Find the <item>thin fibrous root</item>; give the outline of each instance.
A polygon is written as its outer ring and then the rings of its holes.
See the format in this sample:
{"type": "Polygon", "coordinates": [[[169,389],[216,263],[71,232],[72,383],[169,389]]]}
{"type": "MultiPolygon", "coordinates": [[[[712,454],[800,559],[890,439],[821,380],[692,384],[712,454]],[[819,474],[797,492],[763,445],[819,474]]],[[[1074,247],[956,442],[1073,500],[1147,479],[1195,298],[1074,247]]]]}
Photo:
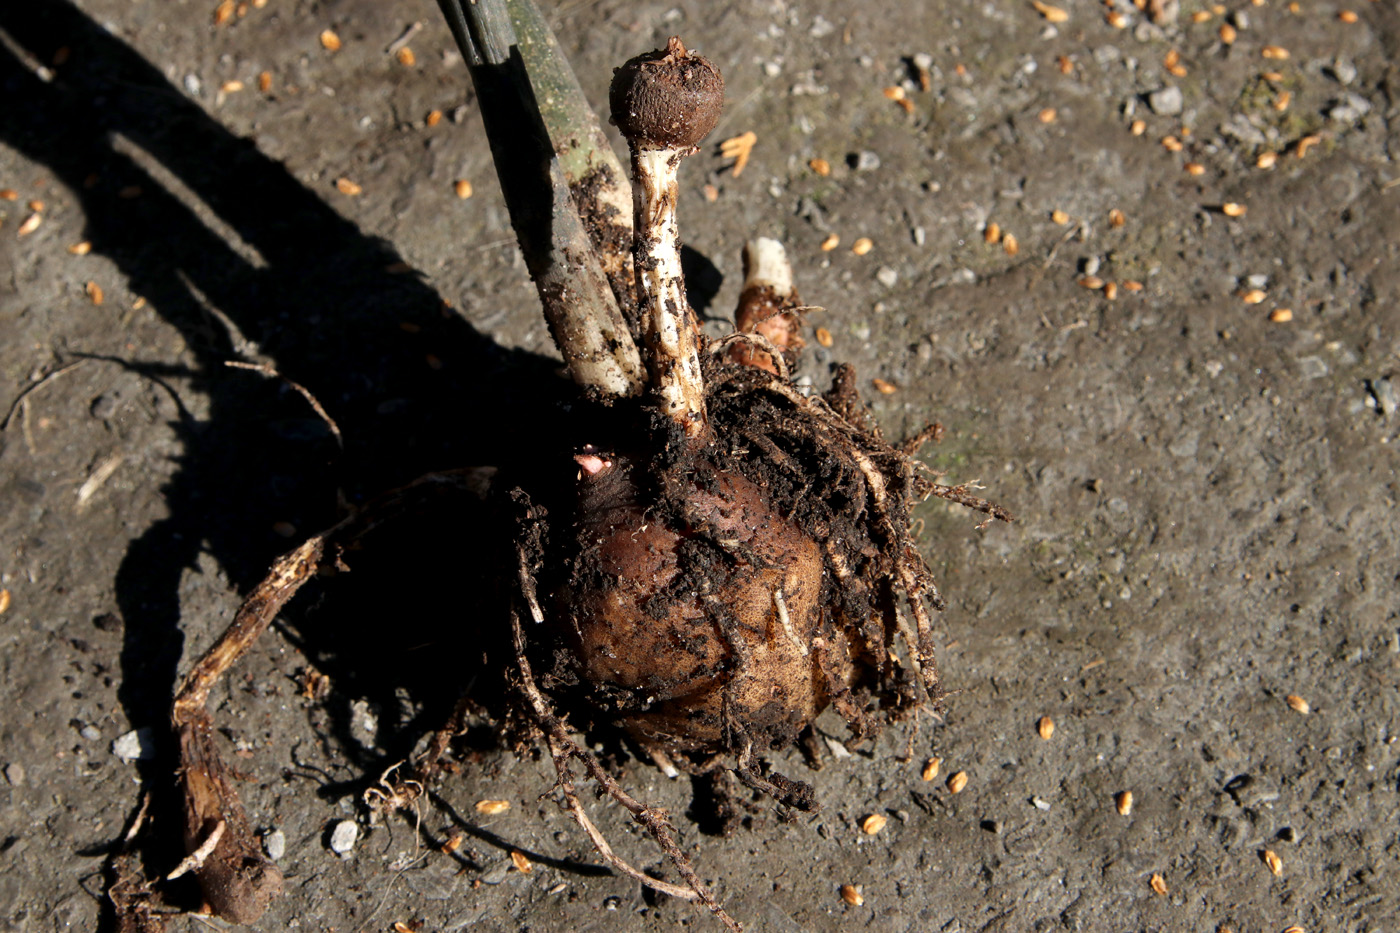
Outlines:
{"type": "Polygon", "coordinates": [[[412,508],[422,498],[450,486],[480,495],[483,473],[474,469],[428,475],[380,498],[279,558],[263,581],[247,597],[230,625],[188,672],[172,704],[171,719],[179,743],[181,788],[183,796],[186,850],[192,854],[180,867],[195,874],[213,911],[224,919],[245,924],[256,922],[282,887],[282,872],[262,855],[236,790],[233,773],[224,762],[215,739],[215,724],[206,706],[210,691],[271,623],[284,606],[319,569],[326,554],[361,537],[412,508]]]}
{"type": "MultiPolygon", "coordinates": [[[[724,910],[695,871],[689,857],[679,848],[665,811],[642,804],[625,791],[594,756],[572,739],[566,726],[536,684],[525,648],[525,638],[518,612],[513,609],[510,614],[519,680],[518,685],[548,746],[559,777],[559,786],[567,810],[588,836],[604,861],[624,874],[657,891],[686,900],[702,902],[731,932],[742,933],[742,926],[724,910]],[[577,796],[569,762],[576,758],[594,782],[632,814],[634,820],[644,827],[689,886],[681,887],[650,877],[616,855],[602,834],[588,816],[577,796]]],[[[544,618],[535,594],[535,587],[524,546],[517,545],[518,571],[522,594],[533,617],[544,618]]]]}

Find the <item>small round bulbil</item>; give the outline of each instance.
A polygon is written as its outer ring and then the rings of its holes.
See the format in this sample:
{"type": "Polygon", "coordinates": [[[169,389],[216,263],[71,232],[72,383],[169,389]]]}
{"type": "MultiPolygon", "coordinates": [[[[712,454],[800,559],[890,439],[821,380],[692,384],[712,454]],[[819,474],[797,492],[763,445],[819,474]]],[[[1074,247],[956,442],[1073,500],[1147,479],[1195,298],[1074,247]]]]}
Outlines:
{"type": "Polygon", "coordinates": [[[723,109],[724,81],[718,69],[706,58],[689,52],[678,37],[670,37],[665,51],[653,51],[634,57],[616,70],[610,92],[611,119],[632,145],[642,148],[671,149],[693,149],[716,125],[723,109]]]}

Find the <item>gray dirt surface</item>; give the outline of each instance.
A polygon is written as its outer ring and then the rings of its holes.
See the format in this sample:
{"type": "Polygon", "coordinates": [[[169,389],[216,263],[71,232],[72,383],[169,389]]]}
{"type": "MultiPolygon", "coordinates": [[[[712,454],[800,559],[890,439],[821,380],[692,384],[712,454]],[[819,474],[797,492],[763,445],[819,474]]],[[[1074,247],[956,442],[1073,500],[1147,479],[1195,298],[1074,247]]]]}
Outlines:
{"type": "MultiPolygon", "coordinates": [[[[977,531],[975,515],[934,502],[921,508],[922,540],[950,605],[940,620],[947,721],[885,736],[811,772],[796,754],[782,768],[816,785],[823,811],[788,825],[757,803],[746,828],[727,838],[702,835],[690,813],[693,787],[626,756],[616,761],[634,794],[669,810],[700,871],[750,930],[1382,932],[1400,916],[1400,528],[1395,384],[1400,368],[1400,14],[1392,1],[1172,3],[1162,24],[1130,5],[1057,0],[1070,16],[1055,24],[1028,2],[622,4],[561,2],[548,13],[592,101],[603,103],[613,66],[677,32],[722,67],[731,100],[713,142],[751,130],[759,140],[742,175],[708,146],[682,170],[681,232],[710,268],[691,282],[721,317],[738,296],[740,244],[755,233],[782,239],[830,349],[812,345],[806,369],[819,382],[833,360],[854,362],[876,416],[895,437],[937,418],[948,435],[926,458],[951,481],[979,480],[1019,521],[977,531]],[[890,818],[876,836],[859,829],[871,813],[890,818]]],[[[569,438],[557,362],[509,226],[465,70],[434,5],[425,0],[228,3],[229,22],[215,25],[217,1],[52,0],[0,4],[0,189],[0,338],[0,580],[9,600],[0,622],[0,928],[93,930],[104,914],[104,861],[147,788],[155,798],[140,852],[153,877],[180,861],[165,707],[180,673],[218,633],[276,554],[334,520],[338,486],[354,502],[432,469],[507,461],[539,430],[569,438]],[[226,360],[268,363],[318,396],[345,434],[343,455],[298,393],[226,360]],[[415,23],[409,65],[388,48],[415,23]]],[[[394,598],[367,628],[289,621],[264,637],[211,701],[252,818],[289,877],[260,930],[718,930],[702,912],[599,870],[591,847],[549,797],[553,769],[484,738],[412,820],[371,825],[358,796],[430,726],[421,687],[451,683],[451,656],[427,635],[444,622],[467,634],[502,624],[463,586],[443,618],[416,607],[414,585],[390,576],[367,581],[394,598]],[[362,830],[343,857],[328,846],[343,819],[362,830]],[[435,655],[419,680],[384,661],[435,655]],[[435,847],[457,830],[467,837],[455,856],[435,847]],[[512,804],[491,817],[473,808],[487,798],[512,804]]],[[[644,868],[669,872],[658,852],[615,806],[589,800],[613,846],[644,868]]],[[[446,522],[417,543],[444,563],[480,529],[446,522]]],[[[162,886],[172,904],[199,906],[188,881],[162,886]]]]}

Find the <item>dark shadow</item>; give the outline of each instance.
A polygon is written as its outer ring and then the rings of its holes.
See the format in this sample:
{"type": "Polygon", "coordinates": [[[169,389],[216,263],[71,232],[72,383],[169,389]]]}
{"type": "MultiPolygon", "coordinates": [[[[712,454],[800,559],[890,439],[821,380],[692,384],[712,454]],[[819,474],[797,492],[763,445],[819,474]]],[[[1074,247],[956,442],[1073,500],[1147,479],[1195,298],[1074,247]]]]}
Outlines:
{"type": "MultiPolygon", "coordinates": [[[[48,168],[77,197],[93,252],[105,255],[188,344],[189,392],[203,400],[197,411],[178,405],[179,470],[163,491],[170,514],[131,542],[115,582],[124,633],[119,700],[133,726],[153,726],[164,744],[140,769],[145,786],[159,793],[151,814],[159,852],[150,865],[169,870],[180,840],[173,791],[174,752],[165,727],[182,649],[179,588],[182,575],[208,553],[242,593],[260,580],[273,557],[296,543],[273,533],[276,522],[294,524],[298,540],[337,519],[337,488],[355,502],[433,469],[490,463],[510,468],[539,460],[538,437],[561,442],[560,402],[572,393],[552,360],[503,349],[446,308],[440,296],[409,272],[391,246],[364,235],[248,140],[235,136],[169,83],[160,70],[65,0],[0,4],[0,29],[30,62],[0,44],[0,141],[48,168]],[[337,420],[347,443],[342,454],[300,397],[276,381],[223,366],[239,356],[230,332],[210,308],[225,316],[283,375],[311,389],[337,420]],[[128,139],[186,186],[262,257],[263,266],[248,262],[114,141],[128,139]],[[50,64],[63,46],[68,58],[44,81],[32,63],[50,64]],[[429,352],[444,364],[436,370],[425,363],[429,352]]],[[[433,551],[430,561],[398,552],[379,581],[380,600],[336,621],[334,633],[310,623],[299,627],[311,655],[348,666],[374,658],[355,687],[391,699],[399,688],[437,684],[431,707],[459,689],[453,643],[478,644],[472,626],[491,623],[470,593],[442,583],[425,604],[414,589],[425,573],[448,573],[454,587],[471,578],[459,571],[497,544],[485,529],[423,524],[403,547],[433,551]],[[388,630],[402,637],[369,639],[388,630]]],[[[466,523],[486,520],[478,504],[459,503],[430,518],[466,523]]],[[[142,347],[126,363],[142,372],[142,347]]]]}

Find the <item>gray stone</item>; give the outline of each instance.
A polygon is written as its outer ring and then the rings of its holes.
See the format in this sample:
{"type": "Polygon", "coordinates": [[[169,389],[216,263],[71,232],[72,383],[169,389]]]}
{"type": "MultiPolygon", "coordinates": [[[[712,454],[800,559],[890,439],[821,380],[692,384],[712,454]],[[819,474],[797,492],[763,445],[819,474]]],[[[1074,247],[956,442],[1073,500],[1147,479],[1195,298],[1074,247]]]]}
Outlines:
{"type": "Polygon", "coordinates": [[[154,738],[153,731],[149,728],[142,728],[127,732],[116,739],[112,745],[112,753],[124,762],[151,759],[155,757],[154,738]]]}
{"type": "Polygon", "coordinates": [[[881,160],[878,154],[871,150],[862,150],[853,158],[853,166],[855,170],[863,172],[877,170],[881,165],[881,160]]]}
{"type": "Polygon", "coordinates": [[[1180,88],[1173,86],[1166,86],[1150,93],[1147,99],[1148,104],[1154,113],[1165,116],[1172,116],[1179,115],[1183,109],[1183,96],[1180,88]]]}
{"type": "Polygon", "coordinates": [[[359,837],[359,826],[352,820],[341,820],[334,827],[331,832],[328,845],[332,852],[343,857],[349,854],[354,848],[359,837]]]}
{"type": "Polygon", "coordinates": [[[1371,103],[1361,95],[1349,92],[1343,99],[1328,111],[1328,117],[1335,122],[1344,123],[1355,123],[1367,115],[1371,109],[1371,103]]]}

